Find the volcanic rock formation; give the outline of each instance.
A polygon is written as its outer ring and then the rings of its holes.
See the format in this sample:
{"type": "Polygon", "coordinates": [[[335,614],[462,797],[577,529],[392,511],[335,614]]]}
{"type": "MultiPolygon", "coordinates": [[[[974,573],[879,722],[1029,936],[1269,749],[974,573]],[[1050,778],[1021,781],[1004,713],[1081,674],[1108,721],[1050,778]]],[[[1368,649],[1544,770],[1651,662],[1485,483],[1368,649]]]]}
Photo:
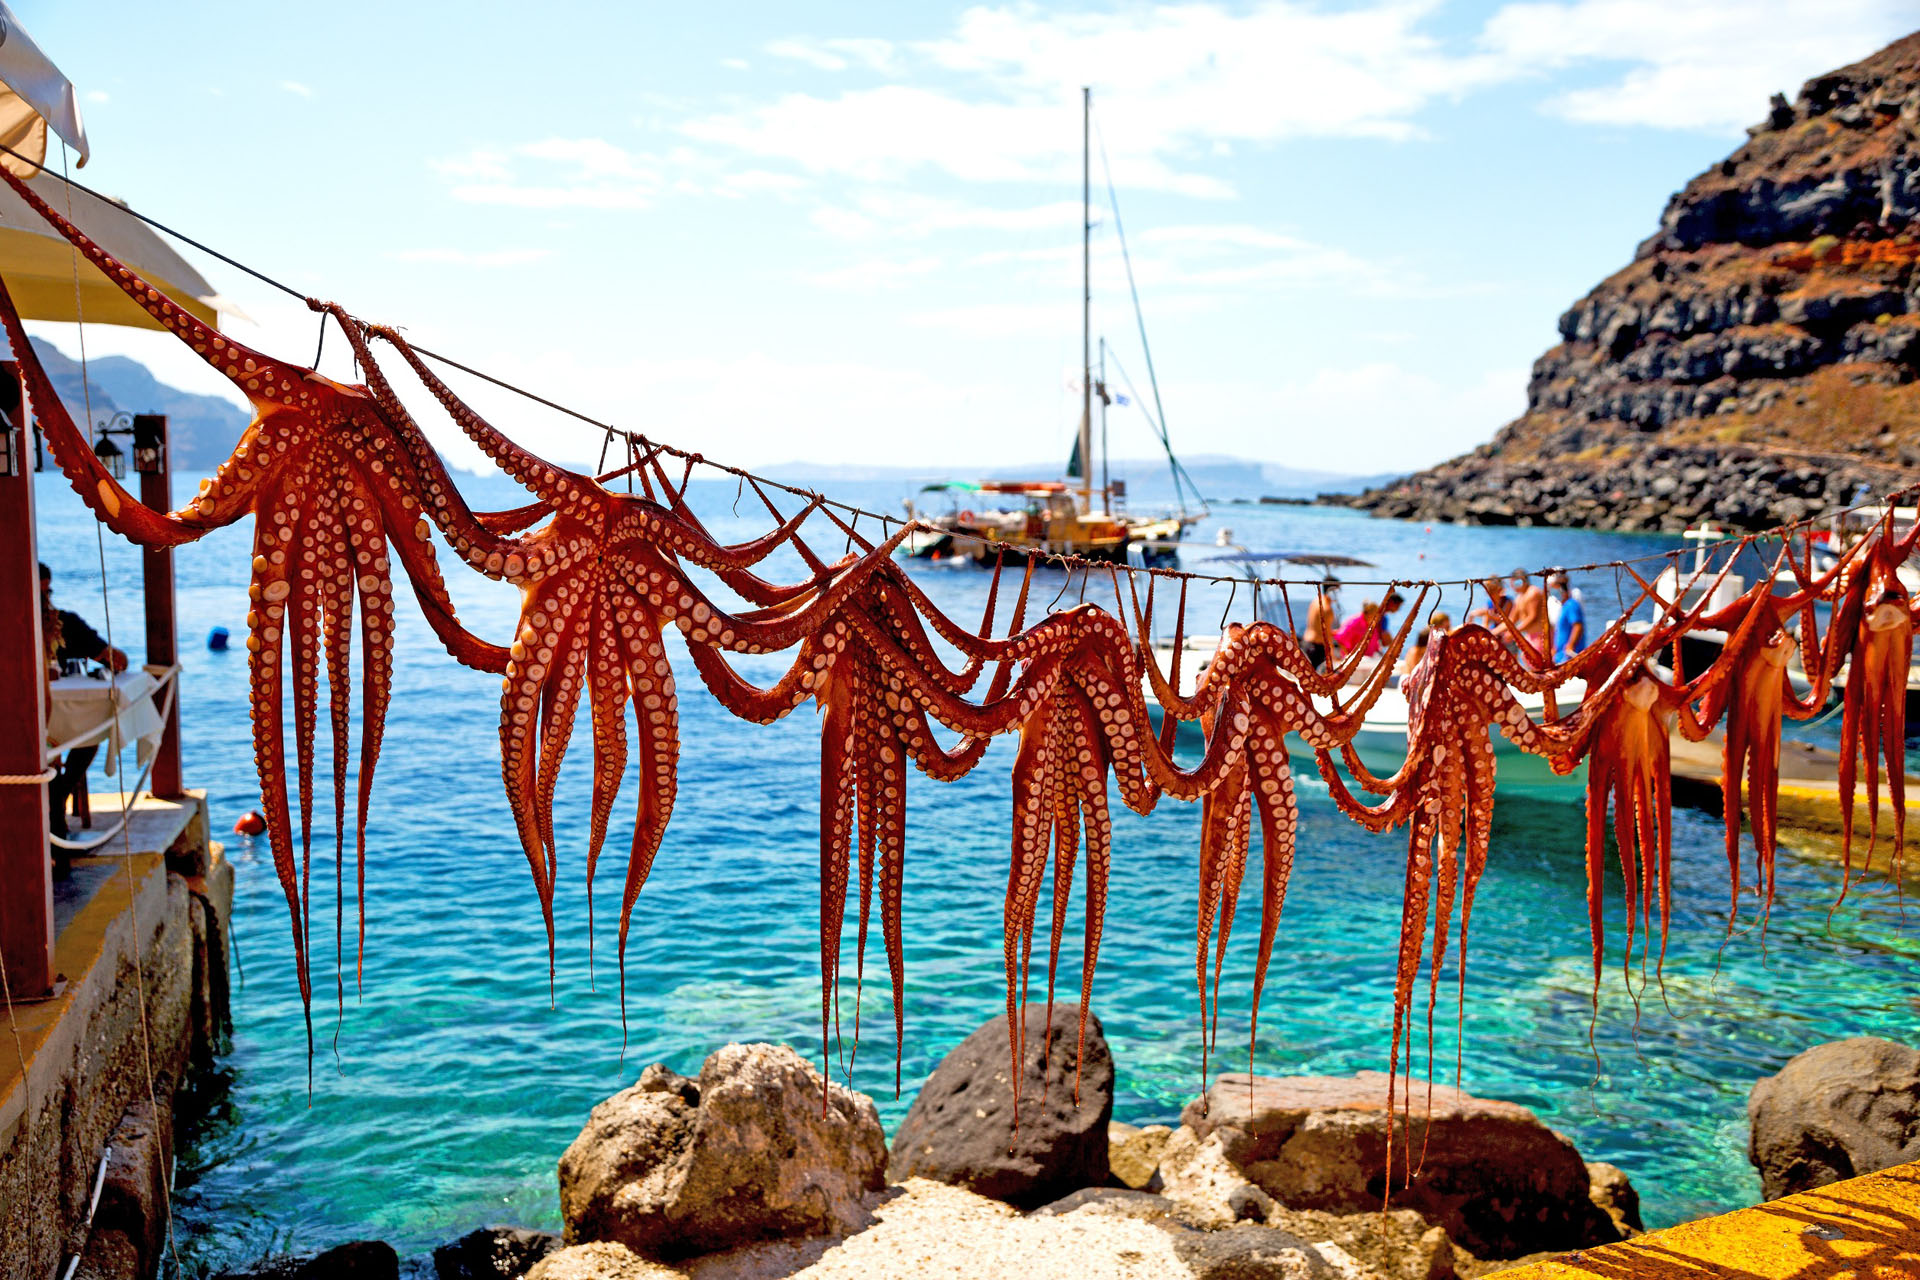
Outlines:
{"type": "Polygon", "coordinates": [[[1560,342],[1535,362],[1526,413],[1469,455],[1345,501],[1385,516],[1494,523],[1676,529],[1706,517],[1748,529],[1826,513],[1920,477],[1920,72],[1920,34],[1915,32],[1863,61],[1808,81],[1791,105],[1779,94],[1747,143],[1671,197],[1657,232],[1638,247],[1633,261],[1572,306],[1559,320],[1560,342]]]}

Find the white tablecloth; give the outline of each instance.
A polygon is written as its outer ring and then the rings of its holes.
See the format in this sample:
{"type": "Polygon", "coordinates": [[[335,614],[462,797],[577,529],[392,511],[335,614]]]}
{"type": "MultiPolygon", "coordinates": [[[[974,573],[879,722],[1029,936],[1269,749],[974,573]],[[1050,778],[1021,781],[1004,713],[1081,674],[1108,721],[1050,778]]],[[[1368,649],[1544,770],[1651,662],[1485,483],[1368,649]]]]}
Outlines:
{"type": "Polygon", "coordinates": [[[111,777],[116,771],[118,754],[129,740],[138,742],[137,759],[143,766],[157,748],[165,724],[153,697],[159,686],[154,676],[145,670],[130,669],[115,676],[111,682],[83,675],[63,677],[51,682],[52,699],[48,723],[49,755],[105,741],[105,773],[111,777]]]}

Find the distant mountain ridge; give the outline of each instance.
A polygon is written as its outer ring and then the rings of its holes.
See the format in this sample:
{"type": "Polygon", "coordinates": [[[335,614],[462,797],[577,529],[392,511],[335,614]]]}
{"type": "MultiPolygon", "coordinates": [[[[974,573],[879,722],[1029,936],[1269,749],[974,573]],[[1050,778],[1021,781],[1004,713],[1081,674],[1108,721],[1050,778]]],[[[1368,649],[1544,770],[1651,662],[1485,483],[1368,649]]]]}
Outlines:
{"type": "Polygon", "coordinates": [[[96,424],[121,411],[137,414],[158,413],[168,416],[171,469],[184,472],[210,472],[230,455],[249,421],[249,414],[219,397],[187,392],[160,382],[142,363],[125,356],[106,356],[89,359],[84,387],[79,363],[42,338],[30,339],[55,388],[77,423],[90,411],[96,424]]]}
{"type": "MultiPolygon", "coordinates": [[[[1322,493],[1357,492],[1392,478],[1399,473],[1363,475],[1291,467],[1226,455],[1208,454],[1182,458],[1182,465],[1208,499],[1251,499],[1263,496],[1309,497],[1322,493]]],[[[893,482],[905,485],[953,480],[1061,480],[1061,466],[1036,463],[988,468],[926,467],[862,464],[832,464],[795,461],[760,469],[769,477],[790,482],[837,483],[893,482]]],[[[1108,465],[1113,478],[1126,480],[1130,496],[1136,499],[1171,496],[1173,488],[1165,458],[1115,459],[1108,465]]]]}

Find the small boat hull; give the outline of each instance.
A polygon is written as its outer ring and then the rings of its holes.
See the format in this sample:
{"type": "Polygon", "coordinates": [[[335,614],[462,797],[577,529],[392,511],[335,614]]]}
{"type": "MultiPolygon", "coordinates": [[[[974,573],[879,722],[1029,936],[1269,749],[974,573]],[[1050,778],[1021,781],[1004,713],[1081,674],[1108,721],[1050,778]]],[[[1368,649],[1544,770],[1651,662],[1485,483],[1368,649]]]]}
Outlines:
{"type": "MultiPolygon", "coordinates": [[[[1555,773],[1546,759],[1523,751],[1499,734],[1490,733],[1496,759],[1496,794],[1571,801],[1583,799],[1588,766],[1583,759],[1570,774],[1555,773]]],[[[1404,723],[1359,730],[1352,743],[1366,769],[1378,778],[1396,772],[1405,761],[1407,743],[1404,723]]],[[[1285,743],[1296,771],[1317,775],[1313,749],[1297,735],[1289,735],[1285,743]]],[[[1176,745],[1186,753],[1197,753],[1205,744],[1198,722],[1182,722],[1176,745]]],[[[1163,716],[1159,707],[1150,703],[1147,711],[1157,734],[1163,716]]],[[[1343,764],[1340,772],[1351,781],[1343,764]]]]}

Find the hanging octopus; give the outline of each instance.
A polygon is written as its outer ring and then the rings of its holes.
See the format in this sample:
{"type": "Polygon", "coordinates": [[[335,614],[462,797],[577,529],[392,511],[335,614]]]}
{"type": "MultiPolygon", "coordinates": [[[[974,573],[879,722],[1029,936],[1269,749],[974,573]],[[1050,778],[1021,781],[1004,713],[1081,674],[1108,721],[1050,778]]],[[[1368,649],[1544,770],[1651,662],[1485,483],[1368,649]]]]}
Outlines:
{"type": "Polygon", "coordinates": [[[1409,706],[1409,752],[1400,770],[1384,780],[1369,773],[1349,744],[1341,750],[1346,764],[1363,788],[1387,798],[1375,806],[1358,802],[1334,768],[1331,751],[1316,751],[1319,768],[1339,809],[1371,831],[1410,823],[1406,879],[1394,997],[1394,1024],[1390,1061],[1389,1110],[1395,1101],[1402,1043],[1411,1043],[1413,987],[1425,947],[1427,910],[1432,903],[1434,938],[1429,987],[1427,1042],[1431,1076],[1432,1018],[1457,892],[1460,918],[1456,968],[1463,998],[1468,937],[1475,894],[1487,862],[1496,772],[1490,732],[1497,731],[1523,750],[1551,756],[1556,741],[1529,718],[1512,690],[1545,691],[1556,676],[1522,664],[1484,627],[1469,625],[1431,639],[1425,661],[1401,681],[1409,706]]]}
{"type": "Polygon", "coordinates": [[[1689,717],[1700,726],[1710,727],[1724,719],[1721,785],[1730,898],[1728,930],[1734,926],[1740,891],[1739,848],[1743,809],[1755,845],[1757,886],[1762,896],[1763,931],[1774,899],[1779,766],[1784,719],[1809,720],[1825,707],[1829,694],[1813,607],[1847,566],[1844,562],[1816,582],[1807,579],[1784,546],[1773,571],[1731,605],[1701,617],[1700,626],[1727,634],[1720,656],[1688,687],[1695,705],[1689,717]],[[1806,695],[1795,694],[1789,665],[1797,649],[1805,655],[1810,684],[1806,695]],[[1775,595],[1772,584],[1782,563],[1801,577],[1801,590],[1789,595],[1775,595]],[[1798,613],[1802,642],[1797,645],[1786,624],[1798,613]]]}
{"type": "Polygon", "coordinates": [[[434,559],[418,494],[430,488],[417,469],[418,453],[398,437],[361,388],[344,386],[301,366],[272,359],[226,337],[178,306],[53,211],[11,173],[3,174],[16,193],[165,329],[178,337],[246,394],[256,413],[232,455],[185,508],[168,514],[147,509],[106,473],[67,414],[35,356],[9,297],[0,313],[52,451],[74,488],[104,524],[138,544],[156,548],[178,546],[253,513],[255,528],[248,649],[256,763],[274,863],[289,905],[303,1008],[311,1005],[305,906],[319,654],[328,665],[334,740],[336,833],[343,844],[351,614],[358,605],[362,646],[362,735],[357,773],[356,856],[364,944],[365,823],[391,686],[393,624],[390,561],[396,557],[406,569],[424,613],[458,661],[498,671],[506,654],[461,629],[434,559]],[[303,850],[297,866],[293,848],[282,721],[284,689],[292,686],[303,850]]]}
{"type": "Polygon", "coordinates": [[[1611,802],[1616,849],[1623,876],[1627,933],[1622,965],[1630,975],[1636,923],[1645,923],[1646,950],[1652,947],[1654,911],[1660,919],[1659,965],[1663,965],[1670,924],[1672,844],[1670,736],[1677,726],[1691,740],[1702,740],[1710,730],[1696,719],[1690,704],[1694,689],[1663,680],[1652,670],[1648,655],[1654,647],[1643,639],[1637,646],[1624,631],[1616,629],[1582,652],[1583,674],[1590,682],[1602,678],[1568,724],[1544,732],[1556,739],[1557,766],[1568,770],[1581,754],[1589,760],[1586,787],[1586,880],[1594,976],[1592,998],[1596,1020],[1604,950],[1604,882],[1606,821],[1611,802]]]}
{"type": "Polygon", "coordinates": [[[1843,855],[1843,891],[1850,880],[1855,797],[1860,763],[1865,764],[1869,821],[1868,867],[1878,838],[1880,769],[1883,762],[1893,812],[1894,868],[1897,875],[1903,861],[1905,839],[1905,698],[1913,654],[1913,602],[1896,572],[1912,552],[1920,526],[1899,539],[1893,536],[1890,522],[1871,538],[1849,577],[1829,627],[1829,662],[1835,671],[1844,660],[1846,667],[1838,776],[1843,855]]]}
{"type": "MultiPolygon", "coordinates": [[[[1139,657],[1167,721],[1200,719],[1208,744],[1207,759],[1189,775],[1177,769],[1160,743],[1147,742],[1144,753],[1155,786],[1189,799],[1197,785],[1208,782],[1209,764],[1217,755],[1222,764],[1216,780],[1203,792],[1196,967],[1203,1035],[1203,1073],[1214,1044],[1222,963],[1233,922],[1251,841],[1252,820],[1257,807],[1263,838],[1262,922],[1254,976],[1249,1044],[1250,1061],[1257,1032],[1258,1012],[1293,859],[1297,813],[1286,735],[1297,732],[1312,749],[1336,750],[1350,741],[1387,683],[1425,592],[1349,704],[1318,711],[1310,695],[1330,697],[1352,678],[1363,655],[1358,652],[1332,673],[1317,672],[1293,634],[1266,622],[1231,626],[1189,698],[1178,694],[1174,678],[1160,673],[1149,648],[1142,646],[1139,657]],[[1208,963],[1212,954],[1212,1011],[1209,1017],[1208,963]]],[[[1152,630],[1147,612],[1135,617],[1143,636],[1152,630]]]]}
{"type": "MultiPolygon", "coordinates": [[[[586,868],[588,891],[629,755],[623,715],[631,700],[638,732],[639,800],[620,913],[619,945],[624,1009],[624,953],[634,907],[660,847],[675,799],[679,743],[676,688],[661,637],[668,624],[679,628],[698,661],[710,649],[768,653],[809,640],[911,530],[833,569],[814,560],[815,578],[789,587],[766,583],[750,570],[795,535],[817,501],[760,538],[731,547],[720,544],[700,525],[651,459],[668,502],[609,490],[593,478],[550,464],[515,445],[453,393],[397,331],[376,325],[367,331],[392,345],[465,434],[552,511],[551,520],[512,544],[504,544],[486,523],[448,510],[448,541],[478,570],[519,587],[524,601],[503,684],[500,734],[503,782],[546,923],[551,970],[554,942],[553,900],[558,868],[552,809],[558,774],[583,697],[592,711],[595,772],[586,868]],[[709,600],[679,565],[683,556],[763,608],[735,616],[709,600]]],[[[405,412],[352,324],[343,325],[389,412],[405,412]]],[[[534,517],[510,512],[495,527],[534,517]]]]}

